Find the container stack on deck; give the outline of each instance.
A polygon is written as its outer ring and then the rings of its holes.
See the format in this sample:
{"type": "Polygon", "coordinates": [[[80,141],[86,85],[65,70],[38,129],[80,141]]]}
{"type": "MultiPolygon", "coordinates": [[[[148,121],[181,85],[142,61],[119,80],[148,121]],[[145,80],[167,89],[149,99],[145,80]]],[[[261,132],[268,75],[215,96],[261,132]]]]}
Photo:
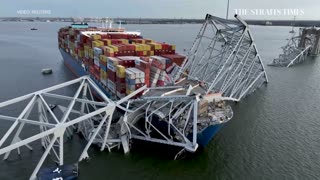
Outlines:
{"type": "Polygon", "coordinates": [[[123,97],[128,94],[145,85],[149,87],[162,86],[166,85],[170,80],[168,74],[174,65],[181,66],[185,58],[184,56],[175,53],[175,45],[171,45],[166,43],[160,43],[150,39],[145,39],[141,36],[133,34],[128,34],[121,32],[103,32],[96,28],[91,28],[75,29],[68,27],[60,29],[59,34],[59,47],[74,57],[74,58],[79,64],[83,63],[88,71],[88,74],[103,86],[112,96],[123,97]]]}

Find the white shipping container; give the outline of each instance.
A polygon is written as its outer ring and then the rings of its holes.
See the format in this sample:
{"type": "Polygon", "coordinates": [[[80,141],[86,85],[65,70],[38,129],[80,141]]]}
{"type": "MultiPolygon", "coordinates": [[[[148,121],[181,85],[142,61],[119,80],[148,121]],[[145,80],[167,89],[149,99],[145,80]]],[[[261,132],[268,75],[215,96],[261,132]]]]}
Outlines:
{"type": "Polygon", "coordinates": [[[145,77],[145,73],[142,71],[136,68],[130,68],[130,69],[136,76],[136,78],[144,78],[145,77]]]}
{"type": "Polygon", "coordinates": [[[108,69],[114,72],[116,72],[116,69],[114,65],[113,67],[113,65],[108,63],[107,66],[108,69]]]}
{"type": "Polygon", "coordinates": [[[103,79],[100,79],[101,83],[105,86],[107,87],[107,80],[103,79]]]}
{"type": "Polygon", "coordinates": [[[94,64],[98,66],[100,66],[99,62],[99,58],[95,57],[94,58],[94,64]]]}
{"type": "Polygon", "coordinates": [[[94,47],[94,56],[100,56],[103,52],[104,51],[100,48],[96,47],[94,47]]]}
{"type": "Polygon", "coordinates": [[[109,79],[108,78],[108,82],[107,86],[109,90],[113,93],[116,93],[116,87],[114,82],[113,82],[109,79]]]}
{"type": "Polygon", "coordinates": [[[131,79],[135,79],[136,77],[135,73],[131,71],[131,68],[126,68],[125,72],[126,70],[126,78],[131,79]]]}

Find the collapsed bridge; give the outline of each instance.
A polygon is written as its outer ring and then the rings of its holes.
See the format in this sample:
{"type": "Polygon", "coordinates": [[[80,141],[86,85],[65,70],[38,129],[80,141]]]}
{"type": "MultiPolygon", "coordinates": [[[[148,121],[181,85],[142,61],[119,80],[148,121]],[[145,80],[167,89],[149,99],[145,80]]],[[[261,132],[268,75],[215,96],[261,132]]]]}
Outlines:
{"type": "Polygon", "coordinates": [[[276,57],[270,64],[267,65],[274,66],[281,66],[290,67],[294,65],[298,64],[306,60],[308,56],[315,56],[319,55],[320,51],[320,46],[319,42],[320,34],[320,29],[317,29],[313,27],[311,28],[300,28],[299,30],[299,34],[297,35],[293,34],[291,38],[290,38],[285,46],[281,47],[282,51],[282,52],[277,59],[276,57]]]}
{"type": "Polygon", "coordinates": [[[16,149],[19,155],[24,147],[32,150],[31,143],[40,141],[41,145],[45,150],[30,178],[35,180],[38,172],[50,154],[60,166],[64,164],[64,142],[75,133],[80,133],[87,142],[78,159],[80,161],[89,157],[88,150],[93,144],[99,146],[101,151],[122,147],[125,154],[130,151],[130,139],[136,139],[179,147],[184,151],[195,152],[199,146],[205,146],[218,130],[234,116],[231,108],[224,100],[239,101],[268,81],[266,73],[248,25],[239,16],[235,16],[237,21],[230,21],[207,15],[204,23],[182,67],[176,67],[170,75],[172,82],[172,86],[148,88],[145,86],[133,92],[124,98],[113,101],[103,93],[90,77],[86,76],[7,101],[0,103],[0,110],[12,106],[26,103],[18,116],[3,114],[0,118],[5,123],[10,123],[9,129],[2,136],[0,142],[0,155],[4,155],[4,159],[8,159],[12,151],[16,149]],[[133,97],[143,92],[143,96],[137,99],[133,97]],[[210,136],[205,135],[210,127],[210,136]]]}

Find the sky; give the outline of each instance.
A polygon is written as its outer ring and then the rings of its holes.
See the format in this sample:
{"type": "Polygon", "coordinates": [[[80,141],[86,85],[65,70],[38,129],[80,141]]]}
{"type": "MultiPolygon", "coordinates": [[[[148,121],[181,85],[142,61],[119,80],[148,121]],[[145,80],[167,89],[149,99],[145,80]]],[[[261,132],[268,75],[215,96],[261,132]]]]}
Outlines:
{"type": "MultiPolygon", "coordinates": [[[[2,0],[0,8],[0,17],[22,17],[26,16],[41,17],[99,17],[124,18],[124,17],[135,18],[204,18],[206,13],[221,17],[226,17],[227,0],[112,0],[50,0],[10,0],[8,1],[2,0]]],[[[230,19],[235,12],[240,13],[243,18],[248,19],[287,19],[292,20],[295,15],[297,20],[320,20],[320,0],[230,0],[229,13],[230,19]]]]}

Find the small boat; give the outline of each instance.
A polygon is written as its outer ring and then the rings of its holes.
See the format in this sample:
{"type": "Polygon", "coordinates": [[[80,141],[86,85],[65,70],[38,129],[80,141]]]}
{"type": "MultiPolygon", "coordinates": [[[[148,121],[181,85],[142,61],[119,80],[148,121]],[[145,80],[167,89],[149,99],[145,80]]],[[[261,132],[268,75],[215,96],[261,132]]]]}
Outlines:
{"type": "Polygon", "coordinates": [[[44,68],[46,69],[42,69],[41,73],[42,71],[42,74],[47,75],[48,74],[52,74],[52,69],[50,68],[44,68]]]}
{"type": "Polygon", "coordinates": [[[32,30],[37,30],[39,29],[32,27],[34,28],[29,29],[32,30]]]}

